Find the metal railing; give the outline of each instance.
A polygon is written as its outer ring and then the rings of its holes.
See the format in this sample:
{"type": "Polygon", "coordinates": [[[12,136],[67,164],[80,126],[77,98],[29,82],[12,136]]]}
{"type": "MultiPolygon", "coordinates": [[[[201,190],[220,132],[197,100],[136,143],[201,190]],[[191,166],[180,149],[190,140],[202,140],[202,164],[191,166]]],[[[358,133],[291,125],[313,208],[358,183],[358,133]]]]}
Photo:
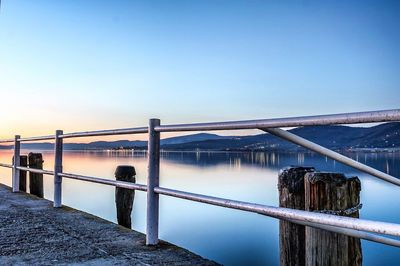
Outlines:
{"type": "Polygon", "coordinates": [[[340,114],[298,117],[240,121],[167,125],[161,125],[159,119],[150,119],[148,127],[143,127],[105,130],[69,133],[64,134],[62,130],[57,130],[54,135],[22,138],[17,134],[14,139],[0,140],[0,144],[14,142],[14,165],[0,163],[0,167],[12,168],[12,186],[13,192],[19,192],[19,172],[22,170],[54,176],[54,207],[62,207],[62,178],[67,178],[135,190],[141,190],[147,192],[146,225],[146,245],[154,245],[158,243],[159,203],[159,195],[163,195],[229,208],[260,214],[300,224],[398,247],[400,247],[400,241],[373,233],[400,237],[400,224],[391,223],[345,217],[313,212],[271,206],[220,198],[181,191],[159,186],[160,144],[160,132],[198,131],[253,129],[258,129],[269,133],[328,157],[366,173],[396,185],[400,186],[400,179],[353,160],[336,152],[323,147],[279,128],[288,127],[343,124],[370,123],[400,121],[400,109],[391,110],[340,114]],[[68,138],[131,134],[142,134],[148,132],[148,168],[147,185],[111,180],[62,172],[63,139],[68,138]],[[21,167],[19,159],[21,142],[38,141],[39,140],[54,140],[55,160],[54,171],[34,169],[27,167],[21,167]]]}

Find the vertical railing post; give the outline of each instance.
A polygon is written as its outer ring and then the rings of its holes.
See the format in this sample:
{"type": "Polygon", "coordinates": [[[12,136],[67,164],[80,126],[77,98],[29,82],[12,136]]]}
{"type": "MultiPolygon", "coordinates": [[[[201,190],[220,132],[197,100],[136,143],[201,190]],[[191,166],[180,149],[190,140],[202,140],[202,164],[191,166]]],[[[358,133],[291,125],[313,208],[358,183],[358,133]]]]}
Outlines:
{"type": "Polygon", "coordinates": [[[16,168],[20,166],[20,143],[19,138],[20,140],[20,135],[15,135],[14,146],[13,168],[12,179],[12,191],[15,192],[19,192],[20,174],[20,170],[19,170],[16,168]]]}
{"type": "Polygon", "coordinates": [[[158,242],[158,232],[159,210],[159,195],[153,191],[155,187],[159,186],[159,173],[160,151],[160,133],[155,131],[155,127],[160,125],[160,119],[150,119],[149,122],[148,136],[149,134],[148,143],[148,160],[147,197],[147,209],[146,232],[146,245],[156,245],[158,242]]]}
{"type": "Polygon", "coordinates": [[[63,139],[59,137],[59,136],[63,134],[63,130],[56,130],[55,137],[55,146],[54,144],[55,149],[54,176],[54,201],[53,206],[57,208],[62,206],[62,177],[58,174],[62,172],[62,166],[63,144],[63,139]]]}

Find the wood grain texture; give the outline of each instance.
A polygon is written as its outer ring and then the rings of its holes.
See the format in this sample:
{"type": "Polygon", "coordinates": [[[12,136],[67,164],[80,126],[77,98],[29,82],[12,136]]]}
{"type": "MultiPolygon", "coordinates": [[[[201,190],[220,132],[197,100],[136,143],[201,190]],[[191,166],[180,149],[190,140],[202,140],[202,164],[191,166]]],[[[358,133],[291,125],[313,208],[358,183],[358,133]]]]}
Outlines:
{"type": "MultiPolygon", "coordinates": [[[[280,172],[278,180],[279,200],[279,206],[282,207],[303,210],[305,209],[304,178],[306,173],[314,171],[314,167],[289,167],[284,169],[280,172]]],[[[280,265],[294,265],[301,266],[305,265],[305,226],[299,225],[282,220],[280,220],[279,225],[280,259],[280,265]]]]}
{"type": "MultiPolygon", "coordinates": [[[[117,218],[118,224],[131,229],[131,214],[133,206],[135,191],[123,188],[116,187],[115,192],[115,198],[117,213],[117,218]]],[[[115,173],[116,180],[135,183],[135,176],[136,174],[134,166],[118,166],[115,173]]]]}
{"type": "MultiPolygon", "coordinates": [[[[356,177],[348,178],[342,174],[336,173],[326,173],[314,172],[312,173],[307,173],[305,177],[305,209],[309,211],[328,212],[334,211],[339,215],[358,218],[360,214],[358,210],[351,214],[344,214],[342,211],[360,205],[360,197],[361,185],[360,180],[356,177]]],[[[350,237],[343,235],[330,232],[323,230],[306,227],[306,266],[327,265],[343,266],[354,265],[362,265],[362,258],[361,243],[360,239],[350,237]]]]}
{"type": "MultiPolygon", "coordinates": [[[[43,174],[29,172],[29,182],[30,194],[32,194],[42,198],[44,197],[43,186],[43,174]]],[[[39,169],[43,169],[43,158],[41,153],[29,153],[28,156],[29,167],[32,168],[39,169]]]]}

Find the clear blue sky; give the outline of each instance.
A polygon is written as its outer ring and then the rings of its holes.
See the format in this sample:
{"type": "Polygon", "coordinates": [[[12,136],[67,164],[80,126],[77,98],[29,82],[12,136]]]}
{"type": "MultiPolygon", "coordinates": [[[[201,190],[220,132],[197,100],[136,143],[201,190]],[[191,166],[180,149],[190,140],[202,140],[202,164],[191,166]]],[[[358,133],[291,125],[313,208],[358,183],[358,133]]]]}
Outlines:
{"type": "Polygon", "coordinates": [[[400,1],[150,1],[2,0],[0,15],[0,69],[1,113],[0,137],[7,137],[17,133],[24,135],[50,134],[57,128],[71,131],[146,125],[149,117],[160,117],[163,123],[173,123],[263,118],[399,108],[400,92],[400,1]]]}

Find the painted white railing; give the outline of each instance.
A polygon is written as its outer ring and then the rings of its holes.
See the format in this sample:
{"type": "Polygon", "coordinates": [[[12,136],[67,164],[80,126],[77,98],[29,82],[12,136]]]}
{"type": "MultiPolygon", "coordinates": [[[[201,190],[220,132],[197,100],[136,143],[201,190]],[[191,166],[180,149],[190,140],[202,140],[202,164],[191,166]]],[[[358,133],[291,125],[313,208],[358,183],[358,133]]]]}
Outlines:
{"type": "Polygon", "coordinates": [[[0,163],[0,167],[13,168],[12,181],[13,192],[19,192],[19,176],[20,170],[54,176],[54,207],[62,207],[62,178],[68,178],[135,190],[147,191],[146,245],[154,245],[158,243],[158,231],[159,195],[164,195],[229,208],[256,213],[296,223],[385,244],[400,247],[400,241],[371,233],[389,235],[400,237],[400,224],[382,222],[338,216],[292,209],[276,207],[197,194],[165,188],[159,186],[160,144],[160,132],[198,131],[253,129],[259,129],[331,158],[366,173],[396,185],[400,186],[400,179],[358,162],[279,128],[284,127],[343,124],[370,123],[400,121],[400,109],[390,110],[340,114],[298,117],[255,120],[171,125],[161,125],[159,119],[150,119],[148,127],[143,127],[105,130],[69,133],[64,134],[62,130],[57,130],[54,135],[22,138],[17,134],[14,139],[0,140],[0,144],[14,142],[14,165],[0,163]],[[144,134],[148,133],[148,170],[147,185],[104,179],[95,177],[78,175],[70,173],[63,173],[62,168],[63,139],[83,137],[131,134],[144,134]],[[54,140],[55,162],[53,171],[34,169],[20,166],[20,142],[37,141],[39,140],[54,140]]]}

